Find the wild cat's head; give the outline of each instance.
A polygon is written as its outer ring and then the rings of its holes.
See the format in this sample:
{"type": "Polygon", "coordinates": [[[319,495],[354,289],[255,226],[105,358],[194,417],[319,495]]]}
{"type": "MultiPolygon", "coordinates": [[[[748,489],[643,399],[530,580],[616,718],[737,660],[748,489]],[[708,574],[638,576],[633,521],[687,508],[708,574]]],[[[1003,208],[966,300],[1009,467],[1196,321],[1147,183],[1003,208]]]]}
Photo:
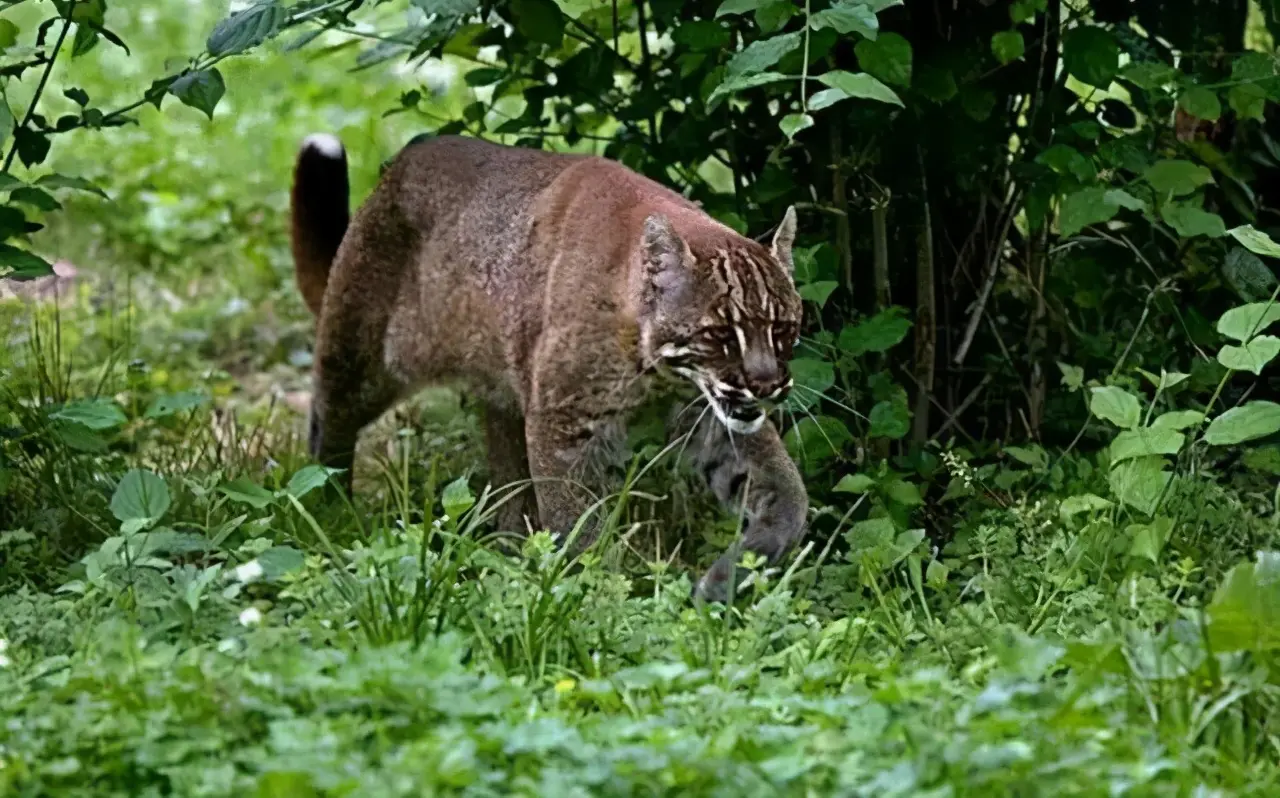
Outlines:
{"type": "Polygon", "coordinates": [[[648,359],[693,382],[707,399],[717,419],[731,431],[750,435],[762,427],[768,407],[785,399],[792,386],[788,365],[799,334],[802,302],[794,286],[792,252],[796,224],[795,211],[789,208],[768,247],[740,236],[720,235],[711,237],[710,242],[681,238],[668,218],[656,213],[645,220],[641,251],[646,276],[644,334],[648,359]]]}

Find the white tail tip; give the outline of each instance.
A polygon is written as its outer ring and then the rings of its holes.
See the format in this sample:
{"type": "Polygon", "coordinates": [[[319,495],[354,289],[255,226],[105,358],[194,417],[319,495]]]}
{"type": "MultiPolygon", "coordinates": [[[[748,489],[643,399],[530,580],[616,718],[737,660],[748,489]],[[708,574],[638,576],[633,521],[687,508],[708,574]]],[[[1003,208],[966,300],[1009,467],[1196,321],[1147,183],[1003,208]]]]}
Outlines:
{"type": "Polygon", "coordinates": [[[338,159],[344,156],[344,148],[340,140],[334,135],[323,133],[308,135],[302,142],[302,150],[312,150],[324,157],[331,159],[338,159]]]}

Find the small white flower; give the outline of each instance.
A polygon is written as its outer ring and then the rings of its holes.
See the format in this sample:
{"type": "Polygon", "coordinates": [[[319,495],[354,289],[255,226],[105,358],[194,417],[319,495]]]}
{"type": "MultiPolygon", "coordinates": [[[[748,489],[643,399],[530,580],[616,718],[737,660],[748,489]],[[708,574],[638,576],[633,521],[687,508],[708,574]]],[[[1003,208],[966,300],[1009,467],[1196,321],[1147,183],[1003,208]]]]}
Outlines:
{"type": "Polygon", "coordinates": [[[0,655],[6,651],[7,651],[8,645],[7,639],[0,638],[0,655]]]}
{"type": "Polygon", "coordinates": [[[263,576],[264,570],[256,559],[236,567],[234,570],[234,575],[237,580],[243,583],[247,583],[255,580],[263,576]]]}
{"type": "Polygon", "coordinates": [[[0,668],[8,668],[11,664],[11,660],[6,656],[0,653],[0,668]]]}
{"type": "Polygon", "coordinates": [[[224,654],[234,652],[238,647],[238,642],[232,638],[228,638],[220,641],[217,646],[217,651],[224,654]]]}
{"type": "Polygon", "coordinates": [[[247,627],[259,624],[262,620],[262,613],[255,607],[250,607],[240,612],[239,619],[240,624],[247,627]]]}

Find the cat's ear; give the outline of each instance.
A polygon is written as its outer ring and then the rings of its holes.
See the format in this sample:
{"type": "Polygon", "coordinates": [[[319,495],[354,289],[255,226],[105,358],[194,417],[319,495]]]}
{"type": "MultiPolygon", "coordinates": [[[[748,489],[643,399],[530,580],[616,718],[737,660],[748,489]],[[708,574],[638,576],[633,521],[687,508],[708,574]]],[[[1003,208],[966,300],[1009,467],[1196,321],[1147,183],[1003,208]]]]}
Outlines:
{"type": "Polygon", "coordinates": [[[792,253],[796,232],[796,215],[794,206],[788,206],[783,218],[774,235],[771,245],[771,252],[774,257],[790,273],[794,273],[794,264],[792,253]]]}
{"type": "Polygon", "coordinates": [[[645,268],[647,293],[652,297],[663,302],[678,301],[690,283],[691,277],[688,261],[691,256],[689,249],[665,216],[656,213],[648,216],[645,220],[641,244],[641,252],[645,268]]]}

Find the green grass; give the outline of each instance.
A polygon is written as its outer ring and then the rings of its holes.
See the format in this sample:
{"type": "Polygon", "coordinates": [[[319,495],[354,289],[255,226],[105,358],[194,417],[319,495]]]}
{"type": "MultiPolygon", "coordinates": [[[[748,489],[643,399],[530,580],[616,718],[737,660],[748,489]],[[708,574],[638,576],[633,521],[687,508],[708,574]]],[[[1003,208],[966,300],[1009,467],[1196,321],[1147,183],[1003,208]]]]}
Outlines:
{"type": "MultiPolygon", "coordinates": [[[[89,135],[55,150],[54,168],[97,178],[113,200],[76,200],[36,242],[90,273],[63,307],[0,303],[0,654],[0,795],[429,795],[1274,795],[1280,787],[1280,559],[1280,542],[1273,483],[1197,453],[1181,461],[1163,510],[1167,531],[1112,505],[1078,506],[1081,495],[1109,496],[1104,455],[1084,452],[1051,459],[1028,448],[996,461],[959,450],[946,454],[952,480],[937,523],[872,494],[904,490],[870,466],[871,493],[833,491],[816,481],[813,544],[779,571],[761,574],[733,609],[691,604],[691,579],[733,536],[733,521],[717,514],[687,475],[663,461],[607,506],[609,544],[570,564],[539,534],[511,549],[486,523],[503,490],[486,490],[477,421],[453,393],[431,392],[378,425],[363,445],[356,504],[325,494],[324,472],[306,461],[295,392],[305,392],[311,325],[291,284],[283,212],[293,146],[313,128],[342,131],[358,170],[357,194],[419,119],[379,116],[412,81],[385,72],[348,74],[344,60],[303,51],[234,61],[227,106],[210,122],[188,108],[147,109],[138,127],[89,135]]],[[[160,51],[127,60],[100,46],[58,79],[124,101],[159,68],[160,51]]],[[[222,9],[197,7],[184,19],[112,7],[127,40],[173,37],[175,52],[189,52],[222,9]]]]}

